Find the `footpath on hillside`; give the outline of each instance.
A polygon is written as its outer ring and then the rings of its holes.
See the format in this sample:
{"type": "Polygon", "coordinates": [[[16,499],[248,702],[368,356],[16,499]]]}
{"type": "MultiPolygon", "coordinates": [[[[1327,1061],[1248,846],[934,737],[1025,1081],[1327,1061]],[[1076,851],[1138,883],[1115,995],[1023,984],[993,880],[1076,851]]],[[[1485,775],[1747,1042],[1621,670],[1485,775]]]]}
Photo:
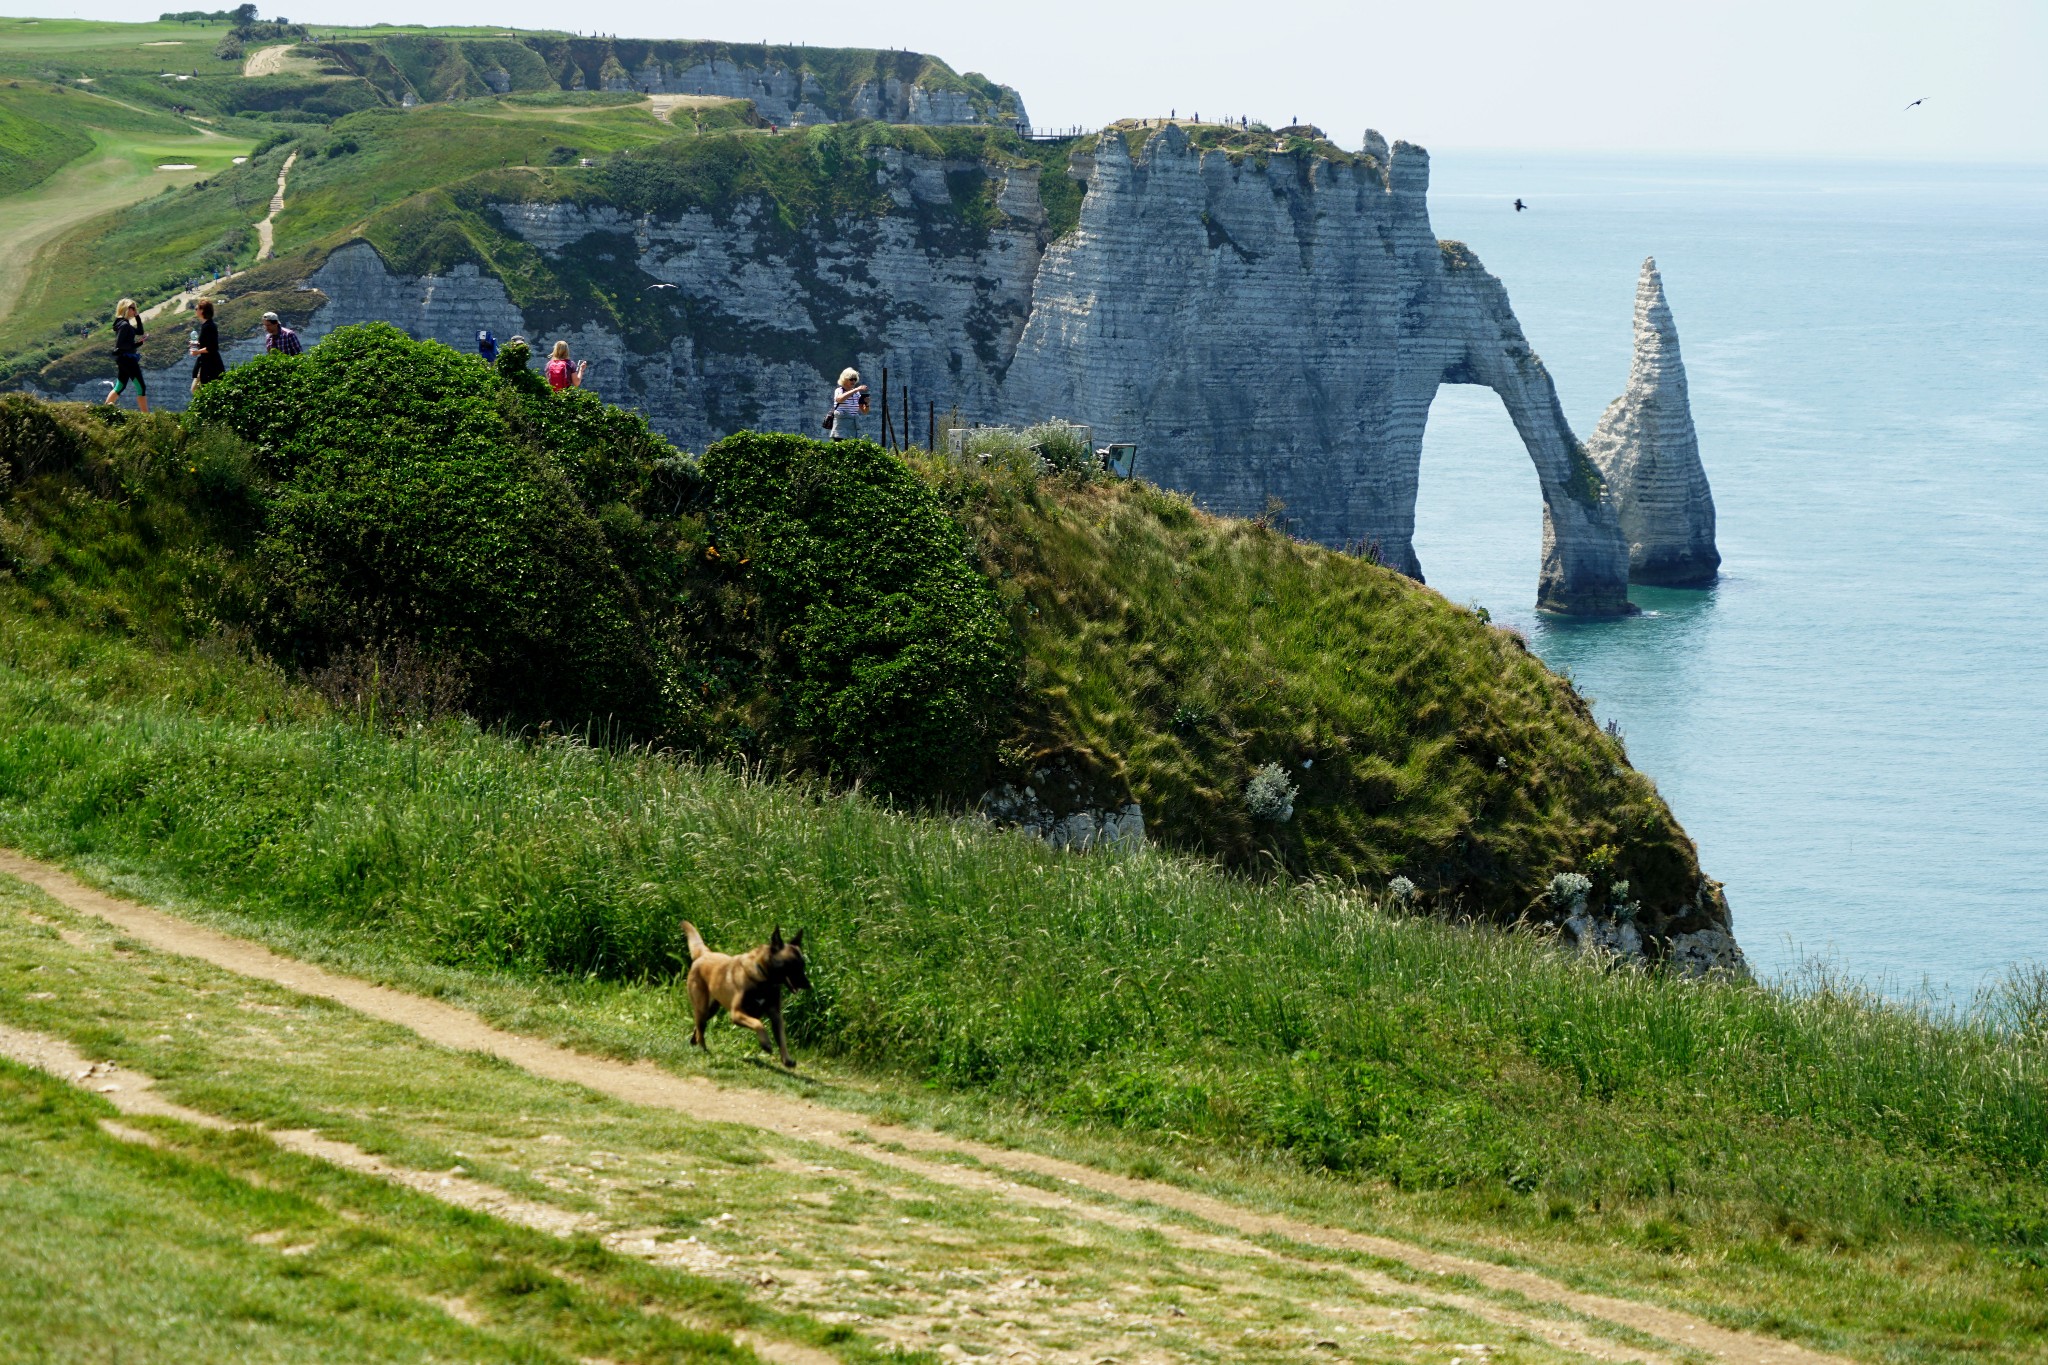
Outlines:
{"type": "MultiPolygon", "coordinates": [[[[745,1172],[704,1169],[701,1145],[596,1153],[561,1167],[548,1139],[502,1144],[503,1189],[468,1172],[424,1173],[325,1133],[264,1127],[272,1141],[510,1221],[562,1235],[598,1235],[614,1251],[741,1278],[784,1306],[841,1318],[895,1342],[957,1356],[977,1325],[1032,1360],[1247,1358],[1220,1338],[1161,1355],[1158,1328],[1133,1326],[1132,1298],[1188,1278],[1183,1260],[1197,1259],[1219,1302],[1215,1319],[1169,1304],[1167,1331],[1253,1334],[1248,1322],[1306,1319],[1280,1333],[1288,1350],[1423,1345],[1431,1322],[1495,1341],[1446,1344],[1478,1359],[1511,1346],[1517,1357],[1660,1362],[1705,1358],[1741,1365],[1819,1365],[1839,1358],[1651,1304],[1581,1291],[1542,1274],[1248,1208],[1176,1186],[910,1127],[776,1093],[726,1087],[643,1063],[596,1056],[495,1027],[465,1009],[333,972],[92,888],[58,868],[0,849],[0,872],[35,887],[65,910],[103,922],[129,941],[58,926],[63,944],[111,971],[138,949],[194,960],[226,978],[286,991],[294,1006],[244,998],[229,1008],[239,1036],[252,1018],[282,1016],[284,1057],[315,1045],[288,1017],[317,1000],[406,1032],[419,1075],[450,1057],[488,1057],[553,1086],[551,1102],[527,1095],[515,1103],[547,1122],[578,1107],[558,1087],[581,1087],[637,1113],[751,1130],[773,1145],[763,1198],[775,1201],[776,1231],[721,1243],[711,1234],[736,1220],[760,1229],[763,1213],[738,1195],[745,1172]],[[645,1224],[659,1198],[705,1183],[734,1198],[693,1237],[645,1224]],[[1086,1279],[1059,1287],[1050,1271],[992,1279],[971,1267],[1023,1260],[1050,1234],[1067,1253],[1088,1248],[1086,1279]],[[849,1212],[853,1187],[907,1211],[890,1218],[849,1212]],[[833,1227],[853,1220],[855,1235],[844,1251],[829,1250],[833,1227]],[[919,1258],[951,1256],[953,1262],[919,1280],[919,1258]],[[1275,1282],[1299,1286],[1275,1298],[1275,1282]]],[[[161,1114],[145,1074],[109,1084],[103,1062],[61,1039],[14,1027],[0,1035],[0,1053],[161,1114]]],[[[348,1052],[320,1063],[322,1078],[361,1069],[390,1045],[348,1041],[340,1024],[320,1023],[317,1032],[348,1052]]],[[[136,1034],[157,1026],[139,986],[105,982],[92,996],[121,1000],[136,1034]]],[[[223,993],[209,984],[175,992],[161,1008],[203,1022],[188,1002],[223,993]]],[[[449,1083],[432,1121],[449,1124],[459,1087],[449,1083]]],[[[794,1347],[763,1352],[790,1361],[810,1358],[794,1347]]],[[[360,1121],[385,1106],[342,1105],[360,1121]]],[[[628,1146],[617,1119],[606,1141],[628,1146]]]]}

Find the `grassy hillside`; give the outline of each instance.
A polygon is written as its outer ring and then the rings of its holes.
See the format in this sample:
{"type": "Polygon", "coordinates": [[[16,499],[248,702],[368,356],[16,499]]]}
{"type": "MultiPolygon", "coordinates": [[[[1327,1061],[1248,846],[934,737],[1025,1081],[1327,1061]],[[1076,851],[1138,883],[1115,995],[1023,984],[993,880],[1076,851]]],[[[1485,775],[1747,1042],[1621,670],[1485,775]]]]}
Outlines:
{"type": "Polygon", "coordinates": [[[1607,885],[1623,880],[1650,911],[1643,927],[1662,933],[1702,927],[1711,901],[1691,846],[1647,779],[1629,767],[1621,742],[1597,729],[1585,700],[1532,656],[1517,634],[1483,626],[1468,612],[1397,575],[1251,522],[1208,518],[1174,495],[1119,482],[1050,482],[939,467],[929,470],[972,530],[989,573],[1008,590],[1024,651],[1033,732],[1114,763],[1169,842],[1209,851],[1238,866],[1275,866],[1296,874],[1340,873],[1379,887],[1403,875],[1439,910],[1546,917],[1540,891],[1554,871],[1587,871],[1607,885]],[[1291,821],[1258,820],[1241,797],[1256,770],[1277,762],[1298,788],[1291,821]]]}
{"type": "Polygon", "coordinates": [[[250,1138],[165,1119],[125,1119],[119,1136],[102,1128],[113,1106],[49,1076],[0,1060],[0,1311],[11,1357],[41,1359],[416,1362],[426,1358],[516,1364],[582,1358],[748,1365],[759,1358],[728,1335],[734,1328],[769,1326],[779,1337],[839,1344],[842,1359],[882,1359],[833,1328],[756,1308],[729,1287],[482,1217],[250,1138]]]}
{"type": "MultiPolygon", "coordinates": [[[[745,101],[693,106],[664,123],[636,91],[606,92],[649,59],[684,68],[705,62],[780,65],[804,79],[808,98],[841,118],[863,85],[907,80],[936,91],[959,91],[994,112],[1005,97],[998,86],[922,54],[855,49],[765,48],[707,42],[629,42],[483,29],[321,29],[281,43],[252,34],[248,52],[292,49],[282,65],[265,58],[262,73],[214,51],[228,31],[221,23],[124,24],[0,18],[0,248],[26,264],[0,285],[0,385],[26,379],[75,351],[80,357],[42,381],[57,384],[89,359],[106,368],[104,338],[79,345],[85,328],[104,325],[113,299],[128,294],[148,304],[173,294],[187,279],[254,265],[256,234],[286,155],[301,152],[276,230],[276,254],[308,271],[326,250],[360,231],[422,259],[450,255],[449,243],[478,242],[456,254],[483,259],[520,254],[462,187],[479,173],[527,167],[549,169],[712,133],[760,127],[764,122],[745,101]]],[[[544,279],[529,291],[538,302],[592,302],[587,281],[544,279]]],[[[491,187],[514,198],[592,190],[551,174],[536,184],[491,187]]],[[[508,261],[517,282],[535,275],[535,260],[508,261]]]]}
{"type": "MultiPolygon", "coordinates": [[[[69,581],[64,593],[0,586],[0,841],[117,872],[149,893],[289,948],[477,1004],[507,1024],[688,1067],[686,1007],[669,983],[683,915],[724,943],[803,924],[817,987],[790,1015],[805,1063],[839,1099],[1031,1143],[1080,1144],[1100,1159],[1349,1222],[1363,1218],[1522,1259],[1874,1360],[2032,1360],[2048,1321],[2048,1193],[2039,982],[1969,1024],[1929,1022],[1819,981],[1796,993],[1672,980],[1558,958],[1534,941],[1401,916],[1333,886],[1253,886],[1177,856],[1074,857],[1019,838],[648,754],[502,736],[454,721],[393,731],[221,643],[162,648],[115,606],[152,579],[169,595],[190,581],[159,554],[164,523],[100,521],[98,545],[80,546],[40,519],[41,547],[69,581]]],[[[37,478],[7,508],[18,556],[27,518],[61,489],[37,478]]],[[[727,1079],[759,1079],[743,1062],[723,1060],[727,1079]]]]}
{"type": "Polygon", "coordinates": [[[681,1060],[687,1024],[670,981],[686,916],[724,943],[802,924],[818,984],[790,1012],[801,1050],[827,1075],[903,1115],[969,1112],[1018,1140],[1091,1143],[1120,1160],[1350,1219],[1363,1207],[1432,1235],[1515,1244],[1521,1254],[1857,1353],[2021,1358],[2048,1323],[2048,1130],[2041,981],[2023,977],[1970,1020],[1930,1021],[1819,980],[1796,992],[1679,979],[1559,955],[1537,935],[1459,928],[1417,908],[1509,916],[1565,860],[1612,884],[1697,876],[1683,833],[1564,686],[1502,634],[1397,575],[1142,488],[992,471],[911,470],[877,450],[749,438],[682,462],[588,399],[543,398],[454,354],[368,329],[250,368],[192,423],[0,404],[9,487],[0,520],[0,842],[99,867],[276,942],[474,1001],[505,1019],[622,1052],[681,1060]],[[1130,857],[1066,855],[927,806],[923,815],[818,780],[859,766],[865,742],[939,695],[1002,673],[957,627],[992,610],[1015,639],[1015,693],[951,740],[997,775],[1057,758],[1141,794],[1166,847],[1130,857]],[[533,702],[492,688],[562,675],[608,686],[581,658],[660,677],[645,735],[739,763],[480,725],[533,702]],[[1292,819],[1253,823],[1242,808],[1246,773],[1271,760],[1299,775],[1292,819]],[[651,652],[613,657],[588,621],[623,611],[651,652]],[[364,444],[348,405],[380,393],[393,447],[364,444]],[[1394,867],[1421,885],[1419,907],[1380,891],[1394,867]],[[536,508],[559,521],[547,544],[520,539],[536,508]],[[349,633],[409,619],[412,644],[349,633]]]}
{"type": "Polygon", "coordinates": [[[630,735],[771,768],[865,780],[910,803],[961,803],[996,785],[1041,786],[1056,810],[1141,801],[1155,838],[1253,872],[1338,877],[1378,888],[1401,876],[1430,909],[1500,920],[1559,917],[1544,888],[1567,870],[1593,879],[1593,906],[1662,937],[1719,923],[1723,908],[1672,815],[1579,698],[1508,635],[1394,573],[1256,525],[1206,518],[1179,496],[1000,462],[968,473],[939,463],[918,474],[879,452],[858,459],[799,438],[749,438],[715,448],[700,466],[678,459],[640,423],[589,399],[543,400],[442,348],[370,330],[339,333],[298,362],[251,364],[210,390],[194,418],[219,430],[204,441],[170,420],[106,426],[20,402],[7,412],[93,479],[154,490],[125,510],[32,498],[57,557],[143,533],[160,540],[149,574],[211,566],[188,586],[116,582],[106,603],[77,596],[106,573],[29,572],[27,586],[83,613],[122,612],[160,632],[246,630],[294,669],[320,669],[354,653],[415,645],[441,660],[483,719],[582,726],[607,714],[630,735]],[[965,600],[942,619],[919,615],[962,572],[994,586],[987,628],[965,600]],[[512,520],[527,500],[576,536],[537,539],[512,520]],[[1288,810],[1262,809],[1250,793],[1259,774],[1291,793],[1288,810]],[[601,601],[636,645],[600,641],[601,601]],[[451,547],[439,560],[373,550],[375,544],[451,547]],[[545,448],[535,464],[497,451],[524,439],[545,448]],[[949,516],[947,535],[919,540],[907,528],[949,516]],[[927,671],[890,682],[905,648],[927,671]],[[816,491],[787,506],[760,497],[793,486],[816,491]],[[531,582],[516,609],[496,587],[531,582]],[[943,774],[916,755],[949,754],[943,774]],[[574,612],[553,601],[574,582],[574,612]]]}

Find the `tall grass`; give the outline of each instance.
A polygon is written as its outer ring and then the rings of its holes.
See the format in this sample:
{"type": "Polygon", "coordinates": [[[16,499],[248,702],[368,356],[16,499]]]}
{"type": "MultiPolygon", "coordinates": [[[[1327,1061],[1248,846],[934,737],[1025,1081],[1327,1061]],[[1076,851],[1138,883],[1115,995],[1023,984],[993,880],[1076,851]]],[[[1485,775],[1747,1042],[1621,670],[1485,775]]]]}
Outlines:
{"type": "Polygon", "coordinates": [[[988,1090],[1073,1121],[1151,1131],[1170,1143],[1258,1144],[1319,1167],[1408,1186],[1489,1188],[1613,1211],[1691,1201],[1695,1218],[1825,1225],[1848,1237],[1921,1226],[2035,1252],[2048,1244],[2048,1048],[2017,1005],[2001,1020],[1927,1018],[1826,980],[1794,991],[1680,980],[1568,958],[1527,937],[1396,916],[1332,884],[1249,884],[1184,856],[1074,857],[965,821],[905,818],[859,795],[831,796],[639,752],[599,751],[567,739],[525,743],[453,722],[396,735],[329,717],[267,672],[220,657],[151,671],[132,649],[17,620],[0,631],[0,840],[151,874],[194,896],[262,919],[372,943],[403,958],[489,972],[630,982],[668,979],[684,961],[677,925],[689,917],[719,946],[744,946],[775,926],[806,929],[817,987],[791,1013],[810,1049],[938,1087],[988,1090]]]}

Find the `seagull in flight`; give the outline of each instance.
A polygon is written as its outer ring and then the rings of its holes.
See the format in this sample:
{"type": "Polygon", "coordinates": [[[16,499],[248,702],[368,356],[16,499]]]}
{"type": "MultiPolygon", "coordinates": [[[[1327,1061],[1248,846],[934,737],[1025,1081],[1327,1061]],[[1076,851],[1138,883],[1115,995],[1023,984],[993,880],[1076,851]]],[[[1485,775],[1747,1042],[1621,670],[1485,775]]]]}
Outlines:
{"type": "Polygon", "coordinates": [[[660,282],[649,286],[644,292],[651,292],[657,290],[670,290],[679,288],[676,284],[667,282],[660,282]]]}
{"type": "Polygon", "coordinates": [[[1905,106],[1906,111],[1925,103],[1926,97],[1922,97],[1905,106]]]}
{"type": "Polygon", "coordinates": [[[1527,206],[1522,199],[1518,197],[1514,200],[1513,205],[1514,210],[1519,213],[1526,210],[1527,206]]]}

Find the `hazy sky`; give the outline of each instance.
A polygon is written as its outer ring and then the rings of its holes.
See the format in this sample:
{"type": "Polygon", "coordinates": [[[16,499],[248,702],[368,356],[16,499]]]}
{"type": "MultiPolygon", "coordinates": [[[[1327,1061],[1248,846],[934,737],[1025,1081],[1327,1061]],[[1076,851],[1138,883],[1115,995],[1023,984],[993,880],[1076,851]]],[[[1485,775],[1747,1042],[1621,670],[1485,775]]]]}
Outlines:
{"type": "MultiPolygon", "coordinates": [[[[263,9],[309,23],[464,23],[606,30],[624,35],[918,48],[1021,89],[1035,122],[1057,126],[1168,111],[1314,121],[1343,145],[1356,146],[1366,127],[1435,147],[1887,156],[2048,161],[2048,0],[1700,0],[1686,5],[1640,0],[1470,0],[1459,3],[1204,3],[967,2],[682,4],[629,0],[263,0],[263,9]]],[[[17,0],[17,12],[122,19],[152,17],[169,5],[227,7],[228,0],[93,0],[73,5],[17,0]]]]}

